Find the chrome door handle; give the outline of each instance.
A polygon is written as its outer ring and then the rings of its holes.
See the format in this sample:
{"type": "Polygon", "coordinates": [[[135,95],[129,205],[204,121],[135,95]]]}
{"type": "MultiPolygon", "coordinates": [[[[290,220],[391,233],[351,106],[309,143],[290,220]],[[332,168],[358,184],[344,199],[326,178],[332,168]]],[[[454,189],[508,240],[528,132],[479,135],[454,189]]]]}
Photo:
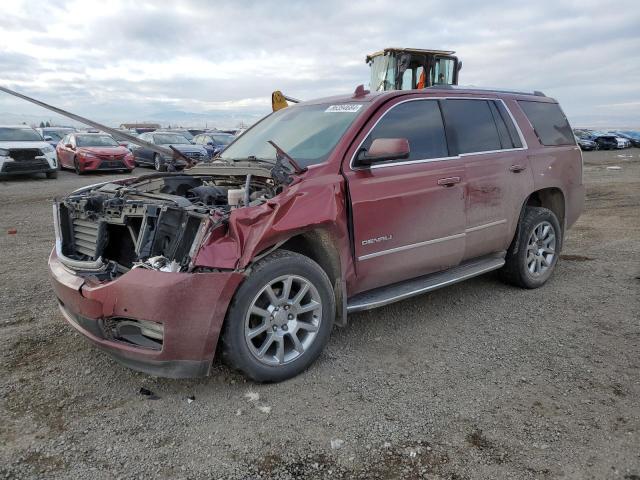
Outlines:
{"type": "Polygon", "coordinates": [[[511,172],[518,173],[526,169],[526,166],[522,165],[512,165],[509,169],[511,172]]]}
{"type": "Polygon", "coordinates": [[[449,187],[461,182],[461,178],[459,177],[450,177],[446,178],[442,178],[437,181],[437,184],[441,186],[448,187],[449,187]]]}

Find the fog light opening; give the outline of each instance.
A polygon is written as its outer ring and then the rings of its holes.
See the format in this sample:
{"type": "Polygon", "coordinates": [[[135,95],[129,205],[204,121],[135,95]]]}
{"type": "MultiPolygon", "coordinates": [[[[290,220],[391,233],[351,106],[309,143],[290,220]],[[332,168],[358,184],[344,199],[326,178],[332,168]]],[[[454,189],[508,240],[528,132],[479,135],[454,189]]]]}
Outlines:
{"type": "Polygon", "coordinates": [[[164,331],[163,324],[149,321],[121,318],[111,318],[105,323],[109,330],[113,339],[135,345],[141,347],[156,350],[161,350],[163,345],[164,331]]]}

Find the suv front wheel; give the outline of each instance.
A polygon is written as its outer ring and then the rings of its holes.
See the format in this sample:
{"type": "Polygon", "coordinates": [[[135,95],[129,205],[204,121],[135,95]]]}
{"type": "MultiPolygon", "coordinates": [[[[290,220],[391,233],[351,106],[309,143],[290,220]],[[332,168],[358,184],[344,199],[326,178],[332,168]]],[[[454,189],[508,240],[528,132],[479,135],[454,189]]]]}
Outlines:
{"type": "Polygon", "coordinates": [[[293,377],[306,369],[320,354],[329,339],[335,315],[335,299],[329,278],[319,265],[307,257],[290,251],[280,250],[257,262],[248,277],[239,288],[229,309],[222,337],[222,354],[225,362],[254,380],[261,382],[277,382],[293,377]]]}
{"type": "Polygon", "coordinates": [[[525,288],[533,289],[542,286],[551,276],[559,258],[562,242],[562,231],[557,217],[551,210],[541,207],[526,207],[524,215],[519,226],[518,233],[507,252],[505,266],[501,269],[502,278],[508,283],[525,288]]]}

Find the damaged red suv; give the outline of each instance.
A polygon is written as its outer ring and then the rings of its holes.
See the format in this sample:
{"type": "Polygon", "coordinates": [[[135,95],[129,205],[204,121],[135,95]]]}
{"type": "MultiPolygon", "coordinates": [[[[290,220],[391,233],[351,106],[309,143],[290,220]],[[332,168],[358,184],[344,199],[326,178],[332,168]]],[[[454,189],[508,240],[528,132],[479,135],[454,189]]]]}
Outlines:
{"type": "Polygon", "coordinates": [[[582,158],[569,124],[556,101],[541,94],[431,87],[421,91],[368,92],[301,103],[273,113],[248,130],[214,160],[177,173],[162,173],[80,189],[54,204],[56,244],[48,263],[63,316],[81,333],[125,365],[155,375],[178,377],[206,376],[217,351],[227,363],[256,381],[279,381],[300,373],[319,357],[334,325],[345,325],[348,313],[374,308],[498,269],[505,281],[526,288],[539,288],[549,279],[557,264],[565,231],[576,221],[583,207],[582,158]]]}

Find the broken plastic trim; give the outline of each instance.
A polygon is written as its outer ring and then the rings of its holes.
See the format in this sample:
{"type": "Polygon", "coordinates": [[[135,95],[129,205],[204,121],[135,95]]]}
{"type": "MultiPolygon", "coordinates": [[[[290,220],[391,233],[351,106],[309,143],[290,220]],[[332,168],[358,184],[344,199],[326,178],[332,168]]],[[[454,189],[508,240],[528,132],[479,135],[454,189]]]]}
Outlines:
{"type": "Polygon", "coordinates": [[[62,237],[60,229],[60,221],[59,204],[54,200],[53,209],[55,240],[55,250],[58,258],[62,264],[74,270],[80,270],[90,272],[104,272],[108,265],[103,261],[102,256],[95,260],[89,261],[78,260],[72,259],[64,255],[62,249],[62,237]]]}

